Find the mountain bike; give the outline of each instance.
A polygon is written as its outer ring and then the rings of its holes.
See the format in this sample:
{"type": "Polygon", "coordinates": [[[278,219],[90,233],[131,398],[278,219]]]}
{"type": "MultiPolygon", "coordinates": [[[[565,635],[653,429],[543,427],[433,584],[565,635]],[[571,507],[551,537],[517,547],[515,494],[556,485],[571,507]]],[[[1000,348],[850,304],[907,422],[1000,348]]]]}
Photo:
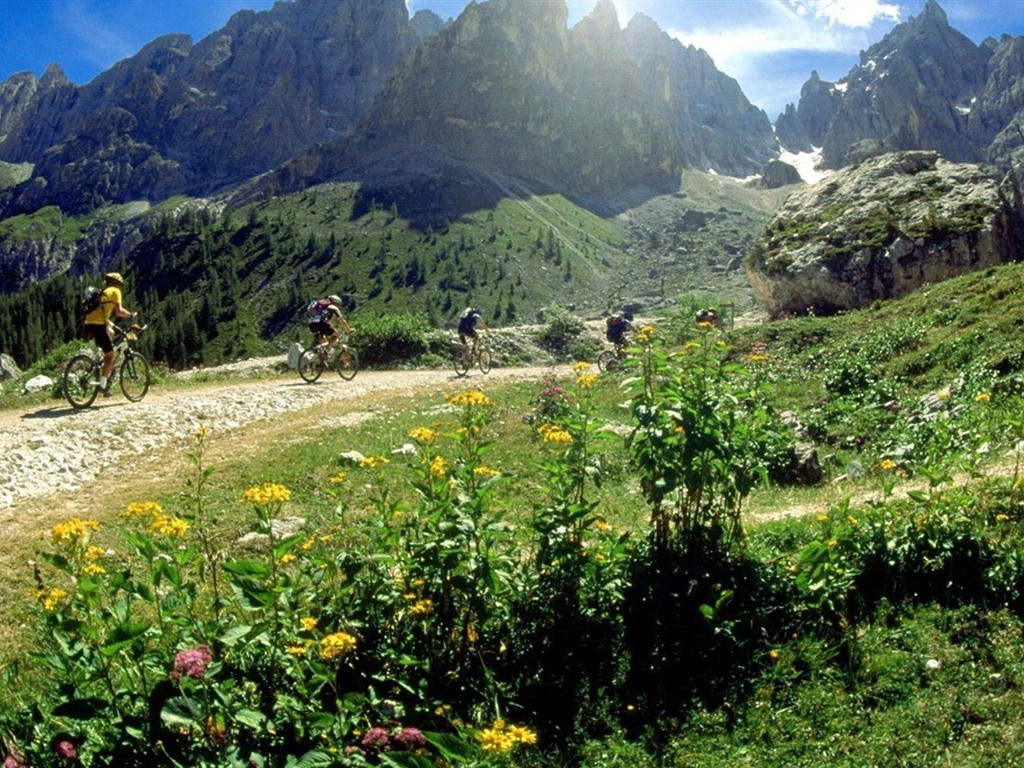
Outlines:
{"type": "Polygon", "coordinates": [[[622,365],[624,361],[628,358],[628,354],[624,346],[620,349],[618,348],[602,351],[597,358],[598,369],[602,372],[608,372],[618,370],[622,365]]]}
{"type": "Polygon", "coordinates": [[[302,379],[310,384],[317,381],[325,370],[334,369],[342,379],[348,381],[353,379],[359,370],[359,359],[357,351],[347,344],[347,338],[341,337],[335,345],[332,358],[332,351],[326,341],[320,341],[304,350],[299,357],[298,370],[302,379]]]}
{"type": "Polygon", "coordinates": [[[453,351],[453,366],[457,376],[465,376],[474,363],[478,366],[481,373],[486,374],[491,370],[491,356],[485,342],[481,340],[478,345],[475,357],[470,344],[457,344],[453,351]]]}
{"type": "MultiPolygon", "coordinates": [[[[132,325],[128,327],[122,327],[115,324],[113,342],[115,354],[113,370],[116,374],[122,394],[131,402],[140,402],[148,391],[151,382],[150,365],[146,357],[133,348],[132,344],[147,326],[132,325]]],[[[91,406],[101,391],[108,394],[113,381],[113,373],[105,391],[99,385],[103,361],[98,351],[78,353],[65,366],[62,379],[63,394],[73,408],[79,409],[91,406]]]]}

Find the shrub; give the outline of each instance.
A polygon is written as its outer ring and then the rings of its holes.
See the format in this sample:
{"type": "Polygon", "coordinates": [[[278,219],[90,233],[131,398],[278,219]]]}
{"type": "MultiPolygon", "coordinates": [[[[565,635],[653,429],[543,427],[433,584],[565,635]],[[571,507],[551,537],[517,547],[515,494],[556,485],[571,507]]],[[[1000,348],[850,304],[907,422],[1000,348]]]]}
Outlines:
{"type": "Polygon", "coordinates": [[[545,311],[544,316],[545,327],[538,334],[538,342],[555,355],[566,358],[586,359],[582,356],[573,355],[573,351],[579,351],[579,345],[585,337],[586,327],[582,320],[572,315],[569,311],[559,307],[555,307],[545,311]]]}
{"type": "Polygon", "coordinates": [[[375,318],[361,318],[352,341],[359,350],[362,363],[369,366],[375,365],[382,366],[412,360],[425,353],[428,349],[429,320],[425,314],[388,314],[375,318]]]}

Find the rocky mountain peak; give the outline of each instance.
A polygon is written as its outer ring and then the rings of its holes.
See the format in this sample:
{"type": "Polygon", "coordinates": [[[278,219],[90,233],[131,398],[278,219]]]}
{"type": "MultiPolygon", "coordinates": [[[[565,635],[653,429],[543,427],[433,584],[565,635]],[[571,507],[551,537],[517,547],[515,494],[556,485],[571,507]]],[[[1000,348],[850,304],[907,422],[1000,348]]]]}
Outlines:
{"type": "Polygon", "coordinates": [[[822,147],[822,167],[835,169],[870,155],[893,151],[921,149],[934,150],[955,161],[974,162],[982,160],[990,136],[969,118],[974,98],[983,90],[992,49],[979,46],[950,26],[945,12],[937,2],[929,0],[920,14],[897,26],[880,41],[861,53],[860,62],[836,85],[822,82],[816,72],[804,85],[797,111],[798,125],[789,124],[779,140],[789,149],[801,150],[800,141],[805,135],[814,146],[822,147]]]}

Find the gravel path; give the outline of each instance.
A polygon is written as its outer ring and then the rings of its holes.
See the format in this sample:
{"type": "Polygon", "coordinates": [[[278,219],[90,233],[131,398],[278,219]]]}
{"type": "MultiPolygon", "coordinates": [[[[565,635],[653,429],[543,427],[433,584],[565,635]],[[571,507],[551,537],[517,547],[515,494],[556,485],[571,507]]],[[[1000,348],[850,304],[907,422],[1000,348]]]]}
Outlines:
{"type": "Polygon", "coordinates": [[[375,398],[407,391],[411,393],[432,389],[455,391],[513,380],[538,379],[555,371],[550,367],[497,368],[485,377],[475,373],[460,379],[450,371],[362,371],[351,383],[326,375],[315,385],[304,384],[293,374],[272,379],[248,380],[163,390],[156,386],[141,403],[130,403],[118,393],[107,399],[99,399],[93,408],[75,411],[62,402],[22,411],[0,413],[0,532],[11,529],[20,506],[54,494],[68,494],[86,487],[103,474],[135,457],[147,456],[172,445],[180,445],[192,436],[200,423],[220,435],[244,426],[335,401],[344,401],[348,409],[371,406],[375,398]]]}

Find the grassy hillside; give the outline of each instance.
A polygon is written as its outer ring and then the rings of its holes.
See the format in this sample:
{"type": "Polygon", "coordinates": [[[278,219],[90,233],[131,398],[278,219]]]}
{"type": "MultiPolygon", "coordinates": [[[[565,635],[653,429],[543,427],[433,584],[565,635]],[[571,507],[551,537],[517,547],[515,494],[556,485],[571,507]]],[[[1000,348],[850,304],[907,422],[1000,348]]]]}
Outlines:
{"type": "MultiPolygon", "coordinates": [[[[35,242],[81,244],[73,271],[97,280],[93,241],[106,242],[115,225],[133,232],[131,256],[112,266],[128,276],[127,301],[151,322],[160,345],[146,351],[175,367],[200,363],[211,364],[280,349],[305,334],[302,309],[312,298],[335,292],[343,297],[353,321],[388,314],[423,314],[434,328],[451,324],[466,305],[479,306],[494,327],[536,321],[542,309],[557,306],[591,318],[628,303],[648,313],[672,306],[681,293],[708,293],[728,299],[740,313],[751,306],[750,290],[739,267],[739,255],[750,245],[778,198],[729,180],[694,175],[674,197],[579,206],[558,195],[505,197],[492,209],[482,209],[435,229],[416,230],[394,210],[366,209],[353,185],[331,184],[232,211],[200,201],[172,200],[145,212],[137,206],[117,206],[84,218],[64,217],[52,208],[4,221],[0,236],[14,251],[35,242]]],[[[0,346],[26,366],[67,336],[81,279],[62,276],[31,285],[20,293],[0,298],[8,323],[0,323],[0,346]]]]}
{"type": "Polygon", "coordinates": [[[182,486],[149,492],[124,518],[112,509],[92,528],[55,528],[40,546],[46,552],[34,614],[41,652],[30,665],[7,665],[0,728],[36,758],[61,739],[127,766],[146,759],[155,733],[180,763],[222,766],[257,756],[268,764],[419,765],[441,757],[453,765],[626,766],[853,766],[1012,765],[1024,758],[1020,728],[1024,711],[1024,574],[1019,327],[1024,315],[1020,264],[937,285],[907,299],[832,318],[803,318],[732,331],[694,327],[690,314],[670,314],[638,334],[632,371],[600,378],[583,365],[562,380],[476,390],[379,409],[362,424],[321,423],[301,439],[274,440],[272,427],[208,472],[219,436],[197,433],[182,486]],[[802,512],[771,507],[787,487],[786,449],[800,438],[833,455],[818,486],[802,489],[802,512]],[[306,520],[296,535],[274,534],[276,516],[306,520]],[[355,448],[368,459],[347,464],[338,454],[355,448]],[[234,544],[245,531],[263,534],[245,546],[234,544]],[[39,685],[42,670],[65,686],[39,685]]]}

